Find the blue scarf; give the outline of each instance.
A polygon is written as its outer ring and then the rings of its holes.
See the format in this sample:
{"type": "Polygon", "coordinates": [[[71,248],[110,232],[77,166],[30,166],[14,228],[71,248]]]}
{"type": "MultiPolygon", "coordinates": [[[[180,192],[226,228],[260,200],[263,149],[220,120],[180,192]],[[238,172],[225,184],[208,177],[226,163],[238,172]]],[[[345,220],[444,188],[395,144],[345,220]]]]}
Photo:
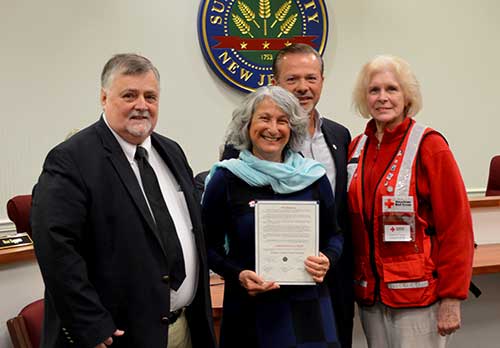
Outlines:
{"type": "Polygon", "coordinates": [[[239,158],[221,161],[213,165],[205,181],[205,188],[210,180],[210,179],[218,168],[225,168],[251,186],[265,186],[270,185],[274,191],[281,194],[285,194],[299,191],[309,186],[316,181],[326,173],[324,166],[314,160],[303,157],[297,153],[288,150],[283,163],[268,161],[259,159],[251,154],[248,150],[240,151],[239,158]]]}

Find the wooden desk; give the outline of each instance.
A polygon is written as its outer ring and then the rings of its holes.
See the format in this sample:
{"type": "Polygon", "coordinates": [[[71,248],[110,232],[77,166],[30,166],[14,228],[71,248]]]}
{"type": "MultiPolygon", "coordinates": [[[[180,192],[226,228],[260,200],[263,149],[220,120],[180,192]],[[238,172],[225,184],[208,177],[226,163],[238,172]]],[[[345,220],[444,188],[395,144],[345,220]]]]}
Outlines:
{"type": "Polygon", "coordinates": [[[491,196],[487,197],[470,197],[469,200],[471,211],[474,233],[476,243],[480,245],[489,244],[495,244],[500,242],[500,231],[499,227],[500,221],[500,196],[491,196]]]}
{"type": "Polygon", "coordinates": [[[470,208],[494,207],[496,207],[500,206],[500,196],[487,196],[483,197],[469,197],[469,200],[470,208]]]}
{"type": "Polygon", "coordinates": [[[0,265],[10,264],[11,263],[30,260],[35,260],[35,255],[33,245],[26,245],[28,246],[12,247],[13,248],[0,249],[0,265]]]}
{"type": "Polygon", "coordinates": [[[475,251],[473,266],[473,275],[483,274],[496,273],[500,272],[500,243],[495,244],[489,244],[479,245],[475,251]]]}
{"type": "Polygon", "coordinates": [[[220,330],[221,321],[222,317],[223,299],[224,295],[224,280],[218,275],[215,274],[210,277],[210,289],[212,304],[212,313],[214,321],[214,327],[217,343],[219,342],[220,330]]]}

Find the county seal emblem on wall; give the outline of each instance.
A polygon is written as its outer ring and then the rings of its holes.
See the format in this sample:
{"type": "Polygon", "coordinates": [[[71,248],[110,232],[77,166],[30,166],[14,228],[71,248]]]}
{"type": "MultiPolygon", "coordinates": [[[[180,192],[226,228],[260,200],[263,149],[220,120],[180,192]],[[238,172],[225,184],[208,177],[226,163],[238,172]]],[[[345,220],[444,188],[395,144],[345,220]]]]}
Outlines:
{"type": "Polygon", "coordinates": [[[327,39],[328,23],[326,7],[323,0],[203,0],[200,5],[198,23],[198,32],[200,44],[205,58],[212,69],[222,80],[243,91],[252,91],[261,86],[271,84],[273,76],[272,71],[272,63],[277,51],[294,43],[305,43],[315,48],[321,55],[324,51],[327,39]]]}

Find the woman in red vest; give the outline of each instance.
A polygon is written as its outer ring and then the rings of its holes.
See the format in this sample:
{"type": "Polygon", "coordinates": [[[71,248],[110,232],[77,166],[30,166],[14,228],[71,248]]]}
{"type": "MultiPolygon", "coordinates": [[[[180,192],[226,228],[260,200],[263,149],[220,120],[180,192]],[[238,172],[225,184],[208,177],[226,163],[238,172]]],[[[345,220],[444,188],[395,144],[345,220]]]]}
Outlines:
{"type": "Polygon", "coordinates": [[[355,258],[355,294],[360,310],[360,316],[369,347],[445,347],[451,334],[460,327],[460,304],[467,296],[472,269],[473,247],[473,231],[468,199],[459,169],[446,141],[438,132],[416,123],[412,117],[422,108],[422,99],[418,83],[407,62],[398,57],[378,56],[363,66],[353,93],[353,105],[363,117],[370,119],[364,133],[354,139],[349,148],[348,181],[348,194],[355,258]]]}

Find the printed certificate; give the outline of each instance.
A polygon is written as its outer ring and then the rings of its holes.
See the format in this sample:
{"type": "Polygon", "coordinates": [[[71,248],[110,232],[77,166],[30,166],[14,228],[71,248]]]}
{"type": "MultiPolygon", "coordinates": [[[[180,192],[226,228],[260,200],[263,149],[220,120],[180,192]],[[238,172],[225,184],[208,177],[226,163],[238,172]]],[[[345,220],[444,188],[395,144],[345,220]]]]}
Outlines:
{"type": "Polygon", "coordinates": [[[256,273],[267,281],[275,281],[282,285],[314,285],[315,283],[311,276],[305,269],[304,261],[308,256],[319,255],[319,203],[315,201],[258,201],[255,206],[255,233],[256,255],[256,273]]]}

